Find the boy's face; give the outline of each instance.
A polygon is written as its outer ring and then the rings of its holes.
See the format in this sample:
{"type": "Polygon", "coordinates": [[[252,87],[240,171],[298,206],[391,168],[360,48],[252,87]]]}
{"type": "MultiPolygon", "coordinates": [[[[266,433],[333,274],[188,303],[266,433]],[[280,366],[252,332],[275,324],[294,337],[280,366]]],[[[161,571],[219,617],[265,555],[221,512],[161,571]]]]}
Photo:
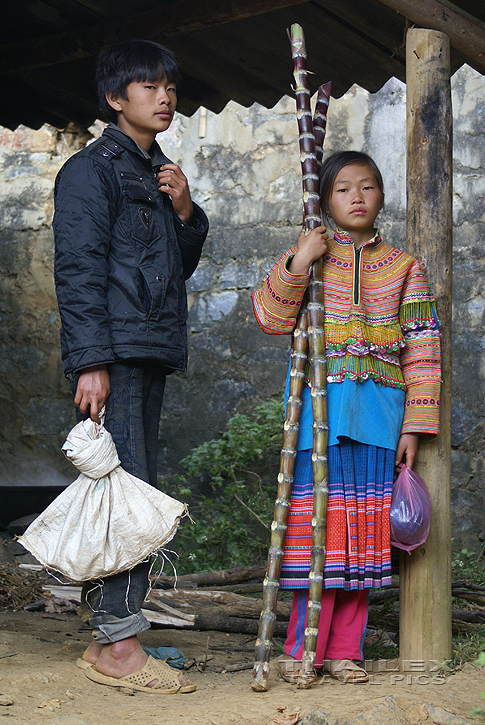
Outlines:
{"type": "Polygon", "coordinates": [[[149,150],[157,133],[167,130],[172,120],[176,107],[177,99],[176,84],[164,79],[159,81],[131,82],[127,87],[126,92],[127,98],[115,97],[107,97],[108,102],[118,115],[117,125],[138,142],[142,148],[149,150]]]}

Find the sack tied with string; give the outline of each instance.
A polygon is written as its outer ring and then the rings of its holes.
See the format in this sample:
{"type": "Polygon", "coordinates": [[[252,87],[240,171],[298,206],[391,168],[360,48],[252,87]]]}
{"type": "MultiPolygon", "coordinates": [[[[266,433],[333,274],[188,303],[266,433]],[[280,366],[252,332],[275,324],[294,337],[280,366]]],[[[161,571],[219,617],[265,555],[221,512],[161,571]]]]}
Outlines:
{"type": "Polygon", "coordinates": [[[101,425],[89,419],[78,423],[70,432],[62,448],[66,456],[81,473],[30,525],[18,541],[41,563],[48,569],[58,571],[73,581],[83,581],[100,578],[130,569],[164,547],[174,536],[181,518],[186,511],[185,505],[125,471],[121,466],[111,434],[101,425]]]}

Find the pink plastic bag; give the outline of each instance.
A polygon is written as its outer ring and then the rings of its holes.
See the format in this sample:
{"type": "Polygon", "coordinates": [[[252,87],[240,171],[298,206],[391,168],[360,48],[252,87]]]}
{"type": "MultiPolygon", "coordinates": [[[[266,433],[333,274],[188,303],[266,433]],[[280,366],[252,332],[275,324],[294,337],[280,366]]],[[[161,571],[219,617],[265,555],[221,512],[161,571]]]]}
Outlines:
{"type": "Polygon", "coordinates": [[[402,466],[401,470],[393,485],[393,490],[390,513],[391,546],[410,552],[424,543],[429,533],[432,503],[430,495],[424,480],[412,469],[402,466]]]}

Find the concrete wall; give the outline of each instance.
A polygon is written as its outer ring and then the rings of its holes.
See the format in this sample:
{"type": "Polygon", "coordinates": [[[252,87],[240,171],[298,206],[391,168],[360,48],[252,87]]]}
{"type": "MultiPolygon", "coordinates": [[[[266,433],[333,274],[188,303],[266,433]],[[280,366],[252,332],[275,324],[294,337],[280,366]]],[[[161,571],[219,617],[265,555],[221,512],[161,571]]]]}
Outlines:
{"type": "MultiPolygon", "coordinates": [[[[252,318],[250,294],[274,259],[296,240],[301,219],[301,187],[294,100],[285,97],[270,111],[256,105],[248,109],[231,102],[219,116],[207,112],[206,129],[200,111],[191,118],[178,117],[160,140],[167,155],[181,165],[189,180],[194,197],[208,212],[212,227],[200,266],[188,284],[189,300],[190,359],[188,373],[169,377],[160,436],[161,472],[175,466],[192,447],[217,434],[234,411],[248,411],[265,398],[282,394],[290,339],[263,335],[252,318]]],[[[58,449],[73,419],[67,383],[63,380],[58,352],[58,320],[52,280],[52,187],[55,174],[67,157],[85,143],[87,133],[73,128],[64,134],[46,126],[38,132],[20,128],[16,132],[0,131],[0,316],[0,449],[4,463],[0,483],[68,482],[73,474],[58,449]]],[[[456,543],[478,552],[485,541],[484,414],[485,375],[484,258],[485,78],[465,66],[452,77],[455,145],[454,190],[455,249],[454,256],[453,488],[453,526],[456,543]]],[[[363,149],[372,155],[384,174],[386,203],[378,224],[388,242],[403,249],[405,224],[405,86],[393,78],[378,93],[371,95],[356,86],[330,105],[326,152],[344,148],[363,149]]],[[[97,136],[99,125],[88,130],[97,136]]]]}

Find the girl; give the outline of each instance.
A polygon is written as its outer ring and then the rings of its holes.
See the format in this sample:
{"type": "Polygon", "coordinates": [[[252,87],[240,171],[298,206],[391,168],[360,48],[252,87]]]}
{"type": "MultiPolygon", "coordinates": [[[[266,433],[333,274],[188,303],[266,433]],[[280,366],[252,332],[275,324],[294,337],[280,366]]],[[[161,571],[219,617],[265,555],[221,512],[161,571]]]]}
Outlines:
{"type": "MultiPolygon", "coordinates": [[[[435,303],[424,274],[417,260],[383,242],[374,224],[384,201],[383,179],[375,163],[367,154],[350,151],[332,154],[323,165],[320,182],[321,209],[325,219],[336,229],[333,239],[329,239],[324,226],[299,236],[297,247],[286,252],[272,268],[253,298],[255,317],[266,334],[291,334],[309,278],[311,264],[324,254],[323,277],[329,434],[328,447],[329,494],[323,592],[315,664],[341,681],[366,682],[369,676],[359,664],[363,659],[362,647],[367,623],[368,589],[391,584],[390,522],[389,517],[394,469],[403,461],[413,468],[420,437],[434,437],[439,431],[440,352],[439,347],[439,326],[435,303]]],[[[281,587],[295,590],[284,653],[279,660],[280,673],[286,681],[296,682],[304,647],[312,533],[311,526],[313,500],[312,453],[312,409],[308,374],[302,397],[298,443],[280,583],[281,587]]]]}

